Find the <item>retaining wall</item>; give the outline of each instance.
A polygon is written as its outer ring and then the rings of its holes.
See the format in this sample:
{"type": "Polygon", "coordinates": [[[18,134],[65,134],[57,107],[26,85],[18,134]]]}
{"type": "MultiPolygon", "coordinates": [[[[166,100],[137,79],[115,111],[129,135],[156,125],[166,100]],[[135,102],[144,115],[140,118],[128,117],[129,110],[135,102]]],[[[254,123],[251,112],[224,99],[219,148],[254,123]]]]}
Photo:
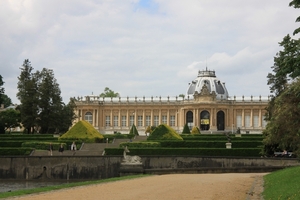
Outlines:
{"type": "MultiPolygon", "coordinates": [[[[0,179],[19,179],[24,180],[47,179],[81,180],[86,179],[102,179],[121,176],[119,173],[126,174],[126,169],[125,171],[121,169],[122,156],[44,156],[12,157],[0,157],[0,179]]],[[[164,174],[167,173],[193,173],[240,172],[251,172],[257,170],[261,172],[270,171],[290,166],[295,166],[299,165],[299,161],[296,159],[278,158],[251,158],[229,157],[208,157],[186,156],[142,156],[142,172],[139,168],[138,173],[164,174]]],[[[129,172],[134,173],[134,168],[130,169],[129,166],[129,172]]]]}

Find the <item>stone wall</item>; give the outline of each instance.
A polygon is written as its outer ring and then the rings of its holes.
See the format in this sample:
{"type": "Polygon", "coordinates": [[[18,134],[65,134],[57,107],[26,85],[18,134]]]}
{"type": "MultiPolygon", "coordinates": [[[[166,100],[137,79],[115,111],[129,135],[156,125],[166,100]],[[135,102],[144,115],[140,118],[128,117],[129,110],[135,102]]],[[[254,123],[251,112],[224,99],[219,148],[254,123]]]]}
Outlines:
{"type": "MultiPolygon", "coordinates": [[[[76,180],[93,179],[102,179],[120,176],[121,163],[123,158],[122,156],[47,156],[39,157],[31,156],[29,157],[0,157],[0,179],[21,179],[25,180],[46,179],[76,180]]],[[[142,163],[143,173],[161,174],[166,173],[192,173],[237,172],[253,172],[253,170],[259,170],[259,172],[270,171],[290,166],[295,166],[299,165],[299,161],[296,159],[278,158],[250,158],[230,157],[226,158],[222,157],[200,157],[194,156],[190,157],[166,156],[142,156],[142,163]]],[[[127,167],[132,175],[134,168],[132,169],[127,167]]],[[[140,168],[137,173],[141,173],[140,168]]],[[[123,170],[122,174],[127,174],[123,170]]]]}

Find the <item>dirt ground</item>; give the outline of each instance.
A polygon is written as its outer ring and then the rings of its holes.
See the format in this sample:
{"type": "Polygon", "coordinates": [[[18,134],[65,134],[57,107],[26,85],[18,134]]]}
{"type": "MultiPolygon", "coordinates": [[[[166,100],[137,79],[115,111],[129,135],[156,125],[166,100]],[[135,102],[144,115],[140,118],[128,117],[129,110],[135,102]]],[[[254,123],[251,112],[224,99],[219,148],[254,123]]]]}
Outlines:
{"type": "Polygon", "coordinates": [[[20,197],[9,198],[16,200],[56,200],[60,199],[69,200],[93,200],[97,199],[114,200],[116,199],[121,200],[170,200],[168,199],[177,200],[194,199],[201,200],[259,200],[264,199],[260,196],[263,190],[263,177],[266,173],[239,173],[235,174],[229,173],[224,174],[185,174],[159,175],[134,179],[99,184],[87,186],[83,186],[59,190],[31,195],[27,195],[20,197]]]}

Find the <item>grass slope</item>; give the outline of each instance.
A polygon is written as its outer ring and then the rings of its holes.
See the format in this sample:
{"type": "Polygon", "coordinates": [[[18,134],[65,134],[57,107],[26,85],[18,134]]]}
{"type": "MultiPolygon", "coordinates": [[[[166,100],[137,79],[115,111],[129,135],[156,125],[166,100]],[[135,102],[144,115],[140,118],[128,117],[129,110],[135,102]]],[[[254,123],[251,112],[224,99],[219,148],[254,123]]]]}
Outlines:
{"type": "Polygon", "coordinates": [[[292,167],[277,171],[272,173],[265,176],[264,177],[264,190],[263,195],[265,200],[271,200],[275,199],[280,200],[287,200],[285,199],[294,200],[299,200],[300,198],[300,175],[299,177],[300,171],[300,167],[296,166],[298,167],[292,167]]]}
{"type": "Polygon", "coordinates": [[[78,122],[71,128],[71,129],[60,137],[59,140],[79,140],[85,142],[96,142],[103,139],[104,138],[103,135],[98,132],[89,122],[83,120],[78,122]]]}
{"type": "Polygon", "coordinates": [[[147,139],[148,140],[183,140],[181,136],[173,129],[167,125],[166,124],[162,124],[160,125],[154,129],[154,130],[147,139]]]}

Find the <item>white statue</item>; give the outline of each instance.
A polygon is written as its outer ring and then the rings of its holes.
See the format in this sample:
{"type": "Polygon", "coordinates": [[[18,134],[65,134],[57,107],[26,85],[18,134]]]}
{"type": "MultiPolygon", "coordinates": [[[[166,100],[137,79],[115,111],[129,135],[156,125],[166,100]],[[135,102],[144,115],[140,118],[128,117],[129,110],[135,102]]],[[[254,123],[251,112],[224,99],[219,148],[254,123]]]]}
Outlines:
{"type": "Polygon", "coordinates": [[[128,148],[127,149],[127,145],[124,149],[123,155],[124,159],[123,158],[123,163],[128,164],[142,164],[141,159],[139,156],[132,156],[125,154],[129,152],[130,152],[128,148]]]}

